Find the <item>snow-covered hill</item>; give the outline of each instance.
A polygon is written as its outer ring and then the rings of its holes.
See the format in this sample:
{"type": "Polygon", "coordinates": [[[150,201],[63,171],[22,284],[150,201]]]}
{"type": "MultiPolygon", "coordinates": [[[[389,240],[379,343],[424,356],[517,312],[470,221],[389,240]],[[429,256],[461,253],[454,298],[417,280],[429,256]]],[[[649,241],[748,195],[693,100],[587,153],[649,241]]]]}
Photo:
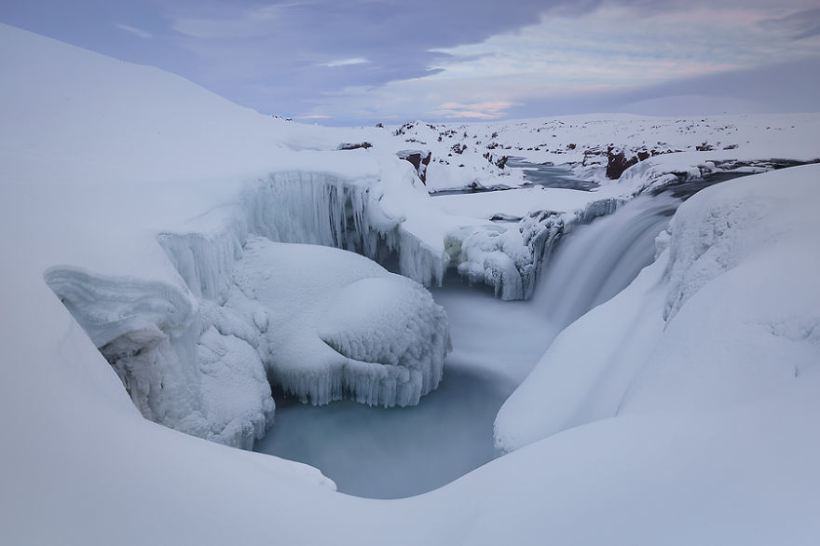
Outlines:
{"type": "MultiPolygon", "coordinates": [[[[491,222],[485,197],[435,204],[409,163],[394,154],[411,146],[386,129],[324,129],[275,120],[235,106],[175,76],[98,55],[0,25],[0,257],[0,430],[0,542],[11,544],[409,544],[812,544],[820,540],[818,442],[817,308],[818,225],[812,213],[820,206],[820,167],[807,166],[737,180],[696,195],[676,214],[659,260],[622,294],[583,318],[565,332],[499,417],[498,440],[507,450],[529,444],[438,490],[388,503],[342,495],[316,469],[179,433],[144,419],[99,349],[116,339],[133,343],[115,354],[137,364],[144,355],[159,354],[150,364],[195,363],[205,380],[198,411],[251,416],[235,437],[224,420],[222,441],[241,444],[269,412],[255,344],[288,342],[266,329],[282,318],[231,304],[231,298],[287,294],[248,262],[287,253],[269,240],[343,247],[389,262],[414,280],[434,283],[448,265],[502,288],[520,286],[540,240],[608,204],[719,166],[716,160],[816,159],[817,116],[725,121],[730,139],[696,134],[672,140],[677,121],[646,137],[686,149],[707,140],[740,148],[657,155],[635,165],[618,181],[603,182],[598,191],[579,195],[547,189],[503,196],[497,208],[526,217],[516,222],[491,222]],[[336,150],[339,143],[373,140],[370,149],[336,150]]],[[[322,255],[303,261],[300,290],[327,302],[328,314],[289,307],[341,356],[362,362],[403,366],[407,370],[368,370],[382,393],[383,379],[429,388],[446,347],[441,313],[420,287],[390,276],[374,263],[322,255]],[[392,309],[379,322],[385,345],[358,345],[374,310],[352,307],[364,287],[427,318],[423,325],[392,309]],[[336,270],[350,274],[343,288],[320,281],[336,270]],[[416,334],[412,348],[396,332],[409,326],[416,334]],[[318,266],[326,269],[314,285],[309,281],[318,266]],[[384,346],[400,348],[385,363],[384,346]]],[[[558,147],[637,146],[647,118],[575,122],[558,147]]],[[[504,146],[534,147],[545,136],[540,121],[486,127],[475,131],[509,133],[504,146]]],[[[427,173],[429,185],[457,186],[467,168],[435,161],[427,173]]],[[[488,179],[495,168],[477,151],[471,164],[488,179]]],[[[436,159],[452,147],[443,137],[436,159]]]]}

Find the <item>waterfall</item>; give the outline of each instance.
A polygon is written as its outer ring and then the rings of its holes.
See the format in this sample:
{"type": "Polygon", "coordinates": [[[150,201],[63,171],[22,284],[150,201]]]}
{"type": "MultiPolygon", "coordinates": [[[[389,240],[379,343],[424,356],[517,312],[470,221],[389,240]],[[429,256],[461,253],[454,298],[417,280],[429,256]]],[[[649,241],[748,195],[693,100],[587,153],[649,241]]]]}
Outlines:
{"type": "Polygon", "coordinates": [[[610,299],[628,285],[644,267],[654,261],[655,251],[654,239],[665,227],[681,201],[667,194],[663,194],[655,197],[643,196],[636,198],[617,209],[613,214],[599,218],[587,225],[579,225],[566,235],[543,268],[533,299],[534,305],[540,309],[546,309],[552,322],[557,328],[562,329],[594,307],[610,299]]]}

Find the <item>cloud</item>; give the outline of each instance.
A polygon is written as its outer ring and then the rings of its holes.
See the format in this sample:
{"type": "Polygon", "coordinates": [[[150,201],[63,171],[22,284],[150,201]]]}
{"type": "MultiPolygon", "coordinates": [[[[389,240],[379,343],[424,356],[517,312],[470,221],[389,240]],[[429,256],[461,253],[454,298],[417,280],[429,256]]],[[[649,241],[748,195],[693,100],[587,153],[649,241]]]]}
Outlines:
{"type": "Polygon", "coordinates": [[[814,8],[795,12],[783,17],[768,19],[761,22],[761,26],[764,28],[785,30],[793,35],[795,39],[804,39],[820,35],[820,8],[814,8]]]}
{"type": "MultiPolygon", "coordinates": [[[[796,42],[791,31],[759,24],[771,16],[770,10],[743,7],[711,9],[689,5],[680,10],[670,9],[646,11],[628,6],[608,5],[580,16],[548,13],[535,23],[512,32],[497,34],[479,42],[434,50],[440,55],[431,65],[437,72],[394,81],[376,87],[352,86],[318,101],[322,111],[364,119],[422,118],[435,119],[496,119],[510,115],[544,115],[558,110],[550,102],[560,103],[560,109],[573,110],[573,105],[616,110],[624,104],[650,100],[655,97],[635,96],[639,90],[741,71],[767,65],[812,58],[820,53],[820,39],[796,42]]],[[[699,103],[712,109],[731,108],[765,108],[760,101],[728,98],[699,99],[699,103]]],[[[642,106],[681,108],[682,98],[675,101],[656,101],[642,106]]],[[[664,91],[668,95],[705,96],[703,87],[686,92],[664,91]]],[[[746,85],[771,88],[771,84],[749,78],[746,85]]],[[[771,109],[776,94],[768,95],[765,102],[771,109]]],[[[710,91],[720,96],[719,86],[710,91]]]]}
{"type": "Polygon", "coordinates": [[[121,30],[136,36],[142,39],[149,39],[153,38],[153,34],[149,32],[139,28],[132,26],[120,23],[116,23],[115,27],[121,30]]]}
{"type": "Polygon", "coordinates": [[[216,0],[170,0],[159,5],[168,26],[175,31],[177,46],[185,50],[188,63],[173,70],[239,102],[266,112],[277,112],[285,115],[312,110],[330,95],[355,87],[373,89],[391,82],[430,76],[442,70],[434,66],[447,55],[434,49],[479,41],[496,33],[516,29],[538,19],[540,14],[558,5],[594,5],[597,0],[521,0],[513,10],[500,2],[464,0],[416,0],[412,3],[398,0],[320,0],[279,2],[272,0],[251,4],[249,0],[239,0],[229,3],[216,0]],[[356,66],[367,69],[347,70],[328,70],[332,68],[356,66]]]}
{"type": "Polygon", "coordinates": [[[333,68],[336,67],[342,67],[355,65],[368,64],[371,62],[367,59],[362,57],[351,57],[353,58],[339,59],[330,61],[325,63],[321,63],[321,66],[333,68]]]}
{"type": "Polygon", "coordinates": [[[448,102],[440,105],[437,109],[432,112],[433,115],[444,118],[493,120],[501,118],[505,116],[507,110],[511,108],[513,104],[509,102],[501,101],[484,102],[466,104],[455,102],[448,102]]]}
{"type": "Polygon", "coordinates": [[[313,114],[306,114],[295,116],[296,119],[305,120],[329,120],[333,117],[325,114],[311,113],[313,114]]]}
{"type": "MultiPolygon", "coordinates": [[[[4,21],[113,56],[173,71],[241,104],[266,112],[289,116],[308,112],[332,116],[333,123],[461,116],[465,119],[530,115],[585,108],[617,107],[616,98],[667,85],[820,55],[820,15],[816,0],[535,0],[518,0],[515,5],[499,0],[261,0],[106,0],[107,10],[99,9],[99,0],[28,0],[11,4],[0,16],[4,21]],[[487,108],[498,103],[511,104],[508,108],[487,108]],[[148,38],[137,42],[129,36],[148,38]]],[[[749,79],[747,86],[766,87],[778,82],[749,79]]],[[[699,89],[669,95],[703,95],[699,89]]],[[[631,95],[630,102],[653,98],[631,95]]]]}
{"type": "Polygon", "coordinates": [[[280,11],[282,7],[278,5],[266,5],[243,9],[235,14],[224,14],[213,17],[182,17],[173,21],[172,28],[177,32],[188,37],[206,40],[219,39],[245,39],[265,36],[270,34],[275,28],[275,24],[279,19],[280,11]]]}

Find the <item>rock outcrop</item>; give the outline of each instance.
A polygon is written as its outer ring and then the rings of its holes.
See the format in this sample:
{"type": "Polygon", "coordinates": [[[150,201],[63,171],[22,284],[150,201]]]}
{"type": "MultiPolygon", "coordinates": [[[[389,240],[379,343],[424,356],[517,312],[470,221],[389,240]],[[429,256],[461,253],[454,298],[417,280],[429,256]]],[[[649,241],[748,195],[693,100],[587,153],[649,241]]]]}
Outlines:
{"type": "Polygon", "coordinates": [[[398,157],[409,162],[414,166],[421,181],[426,185],[426,176],[427,168],[431,162],[432,154],[430,151],[416,150],[403,150],[396,153],[398,157]]]}
{"type": "Polygon", "coordinates": [[[366,141],[358,143],[347,143],[347,142],[339,144],[336,150],[343,150],[366,149],[371,148],[372,144],[366,141]]]}

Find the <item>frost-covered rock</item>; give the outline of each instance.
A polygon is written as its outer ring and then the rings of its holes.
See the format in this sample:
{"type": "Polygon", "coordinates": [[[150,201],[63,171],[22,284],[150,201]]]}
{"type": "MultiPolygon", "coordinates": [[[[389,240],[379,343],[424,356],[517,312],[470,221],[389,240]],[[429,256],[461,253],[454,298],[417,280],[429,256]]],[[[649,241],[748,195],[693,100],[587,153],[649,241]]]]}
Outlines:
{"type": "Polygon", "coordinates": [[[355,254],[319,246],[274,243],[258,237],[249,240],[233,274],[234,285],[224,306],[244,316],[247,323],[257,325],[262,339],[260,352],[274,384],[305,402],[324,404],[343,398],[350,398],[369,405],[402,406],[417,404],[420,397],[436,388],[442,376],[444,359],[450,348],[449,329],[445,313],[424,288],[410,279],[389,273],[376,263],[355,254]]]}

